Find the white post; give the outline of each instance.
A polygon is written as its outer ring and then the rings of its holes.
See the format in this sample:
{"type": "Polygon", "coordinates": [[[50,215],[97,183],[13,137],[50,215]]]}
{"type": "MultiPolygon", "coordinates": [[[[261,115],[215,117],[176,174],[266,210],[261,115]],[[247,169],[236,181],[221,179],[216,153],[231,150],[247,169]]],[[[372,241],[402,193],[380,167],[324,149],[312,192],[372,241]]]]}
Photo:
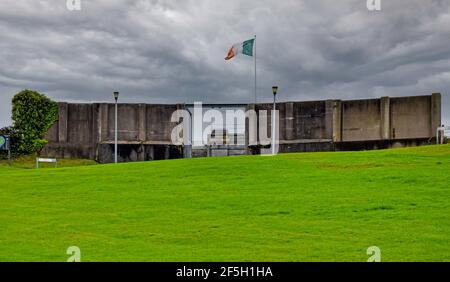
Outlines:
{"type": "Polygon", "coordinates": [[[274,96],[273,106],[272,119],[272,155],[275,155],[276,137],[276,95],[272,95],[274,96]]]}

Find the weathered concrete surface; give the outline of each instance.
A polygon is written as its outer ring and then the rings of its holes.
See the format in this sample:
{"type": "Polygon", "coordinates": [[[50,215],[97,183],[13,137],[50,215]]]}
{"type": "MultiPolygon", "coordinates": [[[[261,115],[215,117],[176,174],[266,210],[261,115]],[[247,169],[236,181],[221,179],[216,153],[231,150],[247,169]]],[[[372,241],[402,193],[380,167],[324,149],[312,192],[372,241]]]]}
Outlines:
{"type": "Polygon", "coordinates": [[[391,121],[390,98],[388,97],[382,97],[380,100],[380,114],[381,112],[380,129],[381,139],[389,139],[391,138],[391,134],[390,127],[391,121]]]}
{"type": "MultiPolygon", "coordinates": [[[[121,162],[144,161],[174,159],[182,158],[183,154],[182,147],[173,145],[151,145],[129,144],[121,144],[118,148],[118,161],[121,162]]],[[[99,157],[98,161],[101,163],[110,163],[114,161],[114,144],[101,144],[99,147],[99,157]]]]}
{"type": "Polygon", "coordinates": [[[327,130],[326,105],[326,101],[317,101],[313,102],[298,102],[294,103],[294,110],[295,128],[294,139],[332,139],[332,136],[327,134],[327,130]]]}
{"type": "Polygon", "coordinates": [[[427,138],[434,137],[436,134],[431,131],[435,132],[437,127],[433,130],[430,128],[432,127],[431,120],[432,120],[431,113],[431,96],[416,96],[418,97],[413,97],[391,98],[391,138],[394,139],[419,138],[427,138]]]}
{"type": "Polygon", "coordinates": [[[332,138],[333,142],[338,142],[342,141],[342,102],[340,101],[334,101],[333,104],[332,129],[332,138]]]}
{"type": "Polygon", "coordinates": [[[381,114],[380,99],[373,99],[369,100],[342,101],[342,141],[376,140],[381,138],[381,114]]]}
{"type": "Polygon", "coordinates": [[[330,141],[326,142],[310,142],[304,143],[284,144],[280,144],[279,151],[281,153],[302,152],[314,152],[333,151],[334,149],[334,143],[330,141]]]}
{"type": "MultiPolygon", "coordinates": [[[[441,95],[437,93],[427,96],[388,98],[345,101],[337,100],[278,103],[280,135],[280,152],[319,151],[385,148],[391,146],[421,145],[427,142],[432,143],[436,133],[436,129],[441,123],[441,95]]],[[[114,104],[77,104],[59,103],[59,120],[49,131],[46,137],[49,142],[44,151],[45,155],[66,158],[85,158],[94,159],[100,162],[111,162],[113,158],[114,124],[114,104]]],[[[177,123],[171,122],[172,114],[177,110],[186,108],[183,104],[171,105],[119,104],[118,111],[119,161],[141,161],[183,157],[183,147],[171,144],[171,133],[177,123]]],[[[249,128],[248,118],[246,124],[246,147],[228,149],[227,156],[241,153],[254,154],[260,150],[260,146],[249,146],[249,130],[258,135],[255,128],[249,128]]],[[[258,111],[266,109],[268,128],[267,137],[271,138],[271,113],[273,104],[250,104],[245,108],[258,111]]],[[[207,148],[192,150],[193,156],[211,155],[207,148]]],[[[218,151],[214,154],[225,154],[218,151]]],[[[256,117],[259,123],[261,117],[256,117]]]]}
{"type": "Polygon", "coordinates": [[[433,93],[431,97],[431,130],[434,132],[430,132],[431,137],[436,135],[436,129],[440,126],[442,125],[441,120],[441,94],[439,93],[433,93]]]}
{"type": "Polygon", "coordinates": [[[96,125],[93,118],[94,114],[95,104],[75,104],[59,103],[59,120],[49,131],[46,137],[49,143],[44,150],[44,154],[65,158],[84,158],[95,159],[96,155],[95,152],[96,142],[93,131],[96,125]]]}
{"type": "MultiPolygon", "coordinates": [[[[114,118],[115,104],[75,104],[59,103],[59,120],[49,131],[46,137],[49,142],[45,149],[43,154],[65,158],[85,158],[94,159],[100,162],[112,162],[113,152],[108,149],[114,140],[114,118]]],[[[172,113],[177,109],[184,107],[180,105],[156,105],[134,104],[118,104],[118,125],[119,153],[119,159],[123,161],[139,161],[179,157],[179,147],[174,153],[170,139],[171,132],[176,123],[171,122],[172,113]]]]}
{"type": "MultiPolygon", "coordinates": [[[[326,101],[313,101],[311,102],[297,102],[277,103],[277,109],[279,112],[279,136],[280,140],[320,139],[331,139],[332,132],[331,128],[332,126],[331,120],[332,116],[332,111],[326,111],[326,101]]],[[[267,122],[270,129],[272,128],[272,116],[273,104],[258,104],[256,107],[256,111],[266,110],[268,115],[267,122]]],[[[271,138],[271,130],[269,130],[268,135],[271,138]]]]}

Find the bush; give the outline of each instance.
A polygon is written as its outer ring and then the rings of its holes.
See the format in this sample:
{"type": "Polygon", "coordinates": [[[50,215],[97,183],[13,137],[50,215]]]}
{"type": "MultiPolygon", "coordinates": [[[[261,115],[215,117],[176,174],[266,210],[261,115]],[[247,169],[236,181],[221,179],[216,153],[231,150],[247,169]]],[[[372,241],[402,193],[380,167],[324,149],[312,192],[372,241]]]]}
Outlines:
{"type": "Polygon", "coordinates": [[[32,90],[24,90],[14,96],[12,102],[12,118],[14,126],[14,130],[19,138],[15,140],[15,152],[22,154],[28,154],[36,152],[38,155],[47,142],[44,138],[45,135],[51,126],[57,121],[58,115],[58,104],[45,96],[32,90]]]}

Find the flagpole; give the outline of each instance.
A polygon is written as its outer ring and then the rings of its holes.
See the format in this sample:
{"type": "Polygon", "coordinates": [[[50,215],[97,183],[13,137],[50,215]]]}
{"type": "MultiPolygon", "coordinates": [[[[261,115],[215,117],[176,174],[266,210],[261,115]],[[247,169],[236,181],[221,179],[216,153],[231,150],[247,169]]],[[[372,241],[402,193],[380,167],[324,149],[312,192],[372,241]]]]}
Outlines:
{"type": "Polygon", "coordinates": [[[256,34],[254,37],[254,77],[254,93],[255,105],[257,102],[257,74],[256,57],[256,34]]]}

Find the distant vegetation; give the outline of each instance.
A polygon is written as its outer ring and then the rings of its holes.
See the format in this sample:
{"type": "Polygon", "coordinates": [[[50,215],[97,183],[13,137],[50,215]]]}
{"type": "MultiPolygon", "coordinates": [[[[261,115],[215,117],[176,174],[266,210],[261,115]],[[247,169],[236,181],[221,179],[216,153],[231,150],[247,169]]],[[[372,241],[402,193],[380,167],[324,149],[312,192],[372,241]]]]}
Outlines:
{"type": "Polygon", "coordinates": [[[57,103],[48,98],[44,95],[32,90],[24,90],[14,96],[12,100],[12,113],[13,127],[3,130],[10,130],[13,140],[12,144],[13,154],[24,154],[39,153],[46,144],[48,142],[43,138],[49,129],[58,119],[58,107],[57,103]]]}

